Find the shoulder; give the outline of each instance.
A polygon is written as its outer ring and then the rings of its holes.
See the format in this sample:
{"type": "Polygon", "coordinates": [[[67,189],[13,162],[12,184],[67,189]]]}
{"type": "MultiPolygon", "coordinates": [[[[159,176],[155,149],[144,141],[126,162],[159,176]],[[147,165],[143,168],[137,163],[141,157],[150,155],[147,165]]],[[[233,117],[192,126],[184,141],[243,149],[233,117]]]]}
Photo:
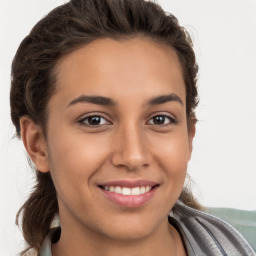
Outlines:
{"type": "Polygon", "coordinates": [[[189,256],[200,255],[214,256],[218,255],[255,256],[255,253],[251,247],[248,243],[237,230],[235,230],[232,226],[220,219],[203,212],[193,209],[178,201],[169,216],[169,220],[171,224],[175,226],[181,235],[187,250],[189,256]]]}

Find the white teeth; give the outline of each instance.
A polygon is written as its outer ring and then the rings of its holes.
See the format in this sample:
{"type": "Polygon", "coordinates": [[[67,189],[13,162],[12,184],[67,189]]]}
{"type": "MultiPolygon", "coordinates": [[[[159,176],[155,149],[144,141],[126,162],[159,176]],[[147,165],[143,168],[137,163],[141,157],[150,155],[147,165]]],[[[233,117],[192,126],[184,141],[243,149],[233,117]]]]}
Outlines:
{"type": "Polygon", "coordinates": [[[131,191],[132,195],[140,195],[141,193],[140,188],[138,187],[134,187],[136,188],[132,188],[131,191]]]}
{"type": "MultiPolygon", "coordinates": [[[[120,194],[127,195],[132,195],[132,192],[130,188],[128,188],[124,187],[123,189],[122,187],[122,190],[120,194]]],[[[116,190],[115,192],[117,193],[116,190]]]]}
{"type": "Polygon", "coordinates": [[[122,191],[121,187],[117,186],[117,188],[116,186],[114,192],[119,194],[123,192],[122,191]]]}
{"type": "Polygon", "coordinates": [[[139,195],[144,194],[150,191],[152,188],[151,186],[147,185],[148,186],[136,187],[132,188],[124,187],[121,188],[120,186],[105,186],[103,187],[105,190],[119,194],[126,195],[139,195]]]}

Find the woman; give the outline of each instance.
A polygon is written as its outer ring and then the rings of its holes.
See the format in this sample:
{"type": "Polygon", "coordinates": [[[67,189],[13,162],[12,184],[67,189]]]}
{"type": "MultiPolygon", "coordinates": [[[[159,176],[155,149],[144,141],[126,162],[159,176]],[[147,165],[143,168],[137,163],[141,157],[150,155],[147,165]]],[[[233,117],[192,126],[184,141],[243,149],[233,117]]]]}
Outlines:
{"type": "Polygon", "coordinates": [[[197,65],[189,36],[172,15],[167,15],[157,4],[140,0],[74,0],[55,9],[39,22],[21,44],[14,59],[12,67],[11,112],[13,122],[36,169],[37,181],[35,189],[18,214],[22,213],[22,226],[25,239],[31,249],[44,256],[73,255],[200,255],[254,255],[253,251],[245,240],[231,226],[194,208],[200,208],[188,191],[183,187],[195,132],[196,117],[194,111],[197,104],[197,91],[196,87],[197,65]],[[59,214],[60,226],[52,229],[50,224],[59,214]]]}

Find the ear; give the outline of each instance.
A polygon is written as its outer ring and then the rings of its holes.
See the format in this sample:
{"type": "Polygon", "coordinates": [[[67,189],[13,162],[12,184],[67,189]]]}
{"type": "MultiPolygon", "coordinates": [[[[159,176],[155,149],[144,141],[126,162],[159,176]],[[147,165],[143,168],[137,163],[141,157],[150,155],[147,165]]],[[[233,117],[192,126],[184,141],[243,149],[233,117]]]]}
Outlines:
{"type": "Polygon", "coordinates": [[[23,116],[20,120],[21,134],[22,140],[27,152],[31,159],[34,163],[38,170],[45,173],[49,171],[48,158],[47,146],[44,134],[40,126],[36,125],[32,119],[27,116],[23,116]]]}
{"type": "Polygon", "coordinates": [[[189,127],[188,133],[189,147],[189,160],[190,160],[193,148],[193,141],[196,131],[196,121],[194,122],[195,121],[191,122],[190,126],[189,127]]]}

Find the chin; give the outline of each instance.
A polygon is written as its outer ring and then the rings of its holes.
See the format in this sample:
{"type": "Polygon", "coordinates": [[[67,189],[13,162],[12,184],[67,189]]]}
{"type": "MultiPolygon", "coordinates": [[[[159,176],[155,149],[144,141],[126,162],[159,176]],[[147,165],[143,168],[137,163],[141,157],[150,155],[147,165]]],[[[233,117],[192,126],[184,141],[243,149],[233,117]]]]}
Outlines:
{"type": "Polygon", "coordinates": [[[151,234],[156,230],[159,225],[155,224],[158,222],[151,220],[145,221],[145,217],[143,220],[139,219],[135,220],[130,220],[130,222],[128,217],[126,221],[119,222],[121,221],[116,220],[114,224],[112,223],[110,228],[106,231],[106,235],[110,238],[114,240],[117,240],[121,242],[128,242],[137,241],[145,238],[151,234]]]}
{"type": "Polygon", "coordinates": [[[121,242],[127,242],[138,241],[147,237],[151,232],[150,232],[144,228],[142,229],[140,229],[133,227],[129,229],[124,228],[121,230],[112,230],[110,234],[108,234],[109,238],[121,242]]]}

